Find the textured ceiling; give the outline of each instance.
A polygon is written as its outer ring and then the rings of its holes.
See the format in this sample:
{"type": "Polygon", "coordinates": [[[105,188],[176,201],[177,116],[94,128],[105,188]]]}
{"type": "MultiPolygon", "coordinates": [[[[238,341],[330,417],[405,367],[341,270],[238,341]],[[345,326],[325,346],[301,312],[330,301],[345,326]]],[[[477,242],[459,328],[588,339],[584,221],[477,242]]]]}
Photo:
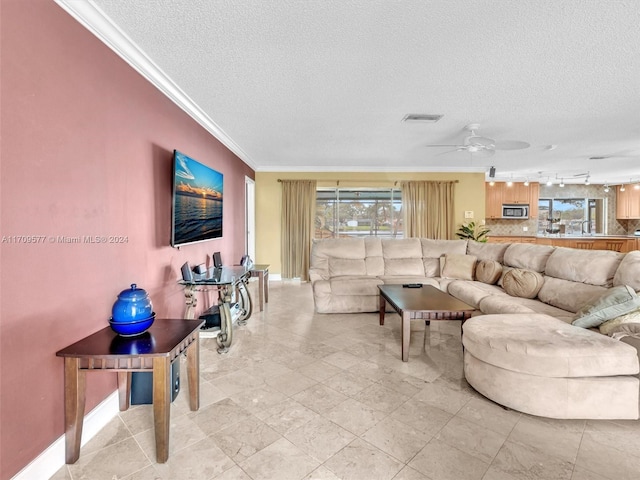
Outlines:
{"type": "Polygon", "coordinates": [[[256,171],[485,171],[495,165],[498,179],[530,180],[564,178],[566,183],[585,181],[579,174],[590,172],[592,183],[621,183],[640,179],[640,0],[266,0],[94,0],[87,2],[56,0],[114,49],[114,36],[122,36],[137,55],[128,54],[130,64],[149,63],[184,100],[181,107],[188,109],[256,171]],[[458,144],[466,137],[465,124],[480,123],[479,134],[499,141],[518,140],[532,144],[526,150],[500,151],[488,158],[449,148],[428,148],[427,144],[458,144]],[[401,122],[406,113],[441,113],[444,117],[436,124],[401,122]],[[91,4],[92,15],[84,14],[78,3],[91,4]]]}

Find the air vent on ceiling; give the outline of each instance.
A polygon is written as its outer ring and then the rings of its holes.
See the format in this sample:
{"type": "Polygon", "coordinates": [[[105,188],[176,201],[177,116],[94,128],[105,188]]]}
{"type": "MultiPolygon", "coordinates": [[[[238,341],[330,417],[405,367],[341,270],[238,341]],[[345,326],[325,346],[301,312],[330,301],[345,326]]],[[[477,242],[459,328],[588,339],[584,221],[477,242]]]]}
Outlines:
{"type": "Polygon", "coordinates": [[[407,114],[402,121],[405,122],[415,122],[434,123],[440,120],[444,116],[437,114],[407,114]]]}

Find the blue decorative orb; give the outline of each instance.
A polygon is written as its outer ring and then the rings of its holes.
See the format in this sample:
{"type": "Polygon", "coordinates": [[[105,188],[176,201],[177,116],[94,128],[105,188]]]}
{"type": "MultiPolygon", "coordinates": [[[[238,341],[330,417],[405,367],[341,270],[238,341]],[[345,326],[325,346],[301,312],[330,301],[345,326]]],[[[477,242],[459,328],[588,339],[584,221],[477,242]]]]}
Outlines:
{"type": "Polygon", "coordinates": [[[132,336],[139,335],[145,332],[153,323],[155,319],[155,312],[150,317],[145,319],[133,322],[117,322],[112,319],[109,320],[110,325],[113,330],[117,333],[122,336],[132,336]]]}
{"type": "Polygon", "coordinates": [[[126,323],[136,322],[149,319],[153,313],[152,303],[146,291],[142,289],[138,288],[136,284],[131,284],[131,288],[123,291],[118,295],[117,299],[112,308],[112,315],[111,322],[126,323]]]}

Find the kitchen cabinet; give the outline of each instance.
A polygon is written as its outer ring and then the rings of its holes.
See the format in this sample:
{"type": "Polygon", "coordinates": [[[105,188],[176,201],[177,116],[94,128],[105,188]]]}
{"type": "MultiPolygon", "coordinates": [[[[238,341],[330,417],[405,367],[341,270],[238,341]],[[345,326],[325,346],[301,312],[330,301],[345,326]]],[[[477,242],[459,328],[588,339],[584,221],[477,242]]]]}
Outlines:
{"type": "Polygon", "coordinates": [[[525,186],[524,183],[517,182],[513,182],[509,185],[508,183],[503,183],[503,203],[508,204],[529,204],[529,186],[525,186]]]}
{"type": "Polygon", "coordinates": [[[500,219],[502,216],[503,192],[503,183],[499,182],[495,182],[494,185],[487,183],[485,185],[485,200],[486,218],[495,219],[500,219]]]}
{"type": "Polygon", "coordinates": [[[522,182],[514,182],[510,187],[504,182],[495,182],[494,185],[487,183],[485,185],[485,200],[486,218],[491,219],[498,219],[502,218],[502,204],[529,204],[529,218],[538,218],[539,183],[535,182],[526,185],[522,182]]]}
{"type": "Polygon", "coordinates": [[[529,186],[528,198],[529,208],[529,218],[538,218],[538,207],[540,186],[538,182],[531,182],[529,186]]]}
{"type": "Polygon", "coordinates": [[[640,219],[640,190],[628,185],[623,192],[620,190],[620,186],[615,187],[617,193],[616,198],[617,202],[616,215],[616,219],[640,219]]]}

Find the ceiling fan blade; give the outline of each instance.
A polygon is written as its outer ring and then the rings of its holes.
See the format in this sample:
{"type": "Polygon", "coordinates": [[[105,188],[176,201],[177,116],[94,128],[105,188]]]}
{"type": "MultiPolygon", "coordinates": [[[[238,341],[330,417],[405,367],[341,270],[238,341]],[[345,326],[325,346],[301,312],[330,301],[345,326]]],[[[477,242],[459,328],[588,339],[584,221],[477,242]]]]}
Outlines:
{"type": "Polygon", "coordinates": [[[435,154],[435,156],[447,155],[461,151],[460,149],[453,149],[455,150],[450,150],[435,154]]]}
{"type": "Polygon", "coordinates": [[[495,143],[495,148],[499,150],[512,150],[525,149],[530,147],[529,143],[521,141],[503,141],[495,143]]]}
{"type": "Polygon", "coordinates": [[[446,147],[457,148],[461,147],[460,145],[440,144],[432,144],[428,145],[424,145],[427,147],[446,147]]]}
{"type": "Polygon", "coordinates": [[[495,150],[493,149],[481,149],[479,150],[471,153],[473,157],[489,157],[495,155],[495,150]]]}

